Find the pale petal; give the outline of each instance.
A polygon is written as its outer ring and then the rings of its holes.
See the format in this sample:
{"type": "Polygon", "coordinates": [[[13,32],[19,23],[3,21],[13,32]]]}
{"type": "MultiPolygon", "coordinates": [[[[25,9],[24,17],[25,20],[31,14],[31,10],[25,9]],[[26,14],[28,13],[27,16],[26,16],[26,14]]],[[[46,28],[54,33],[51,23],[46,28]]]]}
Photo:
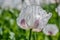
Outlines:
{"type": "Polygon", "coordinates": [[[32,29],[32,31],[36,32],[40,32],[42,30],[40,29],[32,29]]]}
{"type": "Polygon", "coordinates": [[[22,12],[18,18],[17,17],[17,22],[18,26],[22,28],[23,29],[28,29],[28,27],[26,21],[26,14],[25,16],[22,12]],[[24,21],[21,20],[25,19],[24,20],[24,21]],[[21,23],[22,23],[22,24],[21,25],[21,23]]]}
{"type": "Polygon", "coordinates": [[[45,14],[47,15],[43,18],[42,19],[43,23],[46,24],[47,24],[49,20],[52,16],[52,13],[47,13],[49,14],[45,14]]]}
{"type": "Polygon", "coordinates": [[[27,22],[22,22],[21,23],[22,19],[17,19],[17,23],[20,28],[24,29],[28,29],[28,27],[26,23],[27,22]]]}
{"type": "Polygon", "coordinates": [[[29,0],[25,0],[26,4],[29,5],[30,5],[30,4],[29,0]]]}

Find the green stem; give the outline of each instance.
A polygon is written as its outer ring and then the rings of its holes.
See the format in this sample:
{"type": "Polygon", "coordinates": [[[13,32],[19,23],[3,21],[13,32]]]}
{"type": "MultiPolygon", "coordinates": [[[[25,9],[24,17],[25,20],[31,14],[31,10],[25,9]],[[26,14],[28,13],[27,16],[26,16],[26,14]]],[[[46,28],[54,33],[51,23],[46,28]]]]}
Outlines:
{"type": "Polygon", "coordinates": [[[29,40],[31,40],[32,29],[30,29],[29,40]]]}
{"type": "Polygon", "coordinates": [[[50,36],[48,36],[49,40],[52,40],[52,37],[50,36]]]}
{"type": "Polygon", "coordinates": [[[33,40],[36,40],[36,33],[34,31],[33,36],[33,40]]]}
{"type": "Polygon", "coordinates": [[[35,31],[35,40],[37,40],[37,35],[35,31]]]}

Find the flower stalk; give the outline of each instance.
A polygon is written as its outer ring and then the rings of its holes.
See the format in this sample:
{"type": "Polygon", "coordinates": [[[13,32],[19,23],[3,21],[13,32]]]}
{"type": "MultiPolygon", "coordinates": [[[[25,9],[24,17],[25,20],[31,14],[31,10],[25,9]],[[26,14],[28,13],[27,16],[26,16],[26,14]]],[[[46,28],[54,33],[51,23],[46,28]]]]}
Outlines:
{"type": "Polygon", "coordinates": [[[30,31],[29,36],[29,40],[31,40],[32,33],[32,29],[30,29],[29,33],[30,31]]]}
{"type": "Polygon", "coordinates": [[[52,40],[52,37],[50,36],[48,36],[49,40],[52,40]]]}

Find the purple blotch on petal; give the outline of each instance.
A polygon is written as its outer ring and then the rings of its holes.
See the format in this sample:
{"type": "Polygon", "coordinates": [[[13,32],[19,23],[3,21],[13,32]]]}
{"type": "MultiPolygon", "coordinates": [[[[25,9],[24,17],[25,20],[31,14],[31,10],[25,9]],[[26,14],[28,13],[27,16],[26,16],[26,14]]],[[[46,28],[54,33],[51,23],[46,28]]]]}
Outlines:
{"type": "Polygon", "coordinates": [[[50,31],[48,31],[49,35],[52,35],[52,32],[50,31]]]}
{"type": "Polygon", "coordinates": [[[34,22],[34,26],[37,27],[38,27],[39,23],[39,20],[37,20],[34,22]]]}
{"type": "Polygon", "coordinates": [[[22,19],[20,23],[22,26],[25,25],[25,19],[22,19]]]}

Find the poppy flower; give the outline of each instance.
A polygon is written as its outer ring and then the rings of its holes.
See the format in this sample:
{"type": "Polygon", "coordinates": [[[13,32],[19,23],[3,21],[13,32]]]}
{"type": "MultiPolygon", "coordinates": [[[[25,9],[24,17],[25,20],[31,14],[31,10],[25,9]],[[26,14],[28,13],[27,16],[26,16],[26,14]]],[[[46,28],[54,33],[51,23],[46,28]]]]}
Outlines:
{"type": "Polygon", "coordinates": [[[46,25],[48,26],[44,27],[43,32],[44,34],[49,35],[56,35],[58,31],[58,29],[56,25],[54,24],[48,24],[46,25]]]}
{"type": "Polygon", "coordinates": [[[20,14],[19,15],[17,19],[17,24],[23,29],[33,29],[31,30],[35,31],[35,29],[39,29],[39,31],[42,30],[47,23],[50,18],[52,15],[51,13],[46,14],[48,13],[39,6],[34,5],[32,6],[27,6],[26,8],[22,9],[20,14]],[[23,27],[23,25],[24,25],[24,26],[23,27]]]}

